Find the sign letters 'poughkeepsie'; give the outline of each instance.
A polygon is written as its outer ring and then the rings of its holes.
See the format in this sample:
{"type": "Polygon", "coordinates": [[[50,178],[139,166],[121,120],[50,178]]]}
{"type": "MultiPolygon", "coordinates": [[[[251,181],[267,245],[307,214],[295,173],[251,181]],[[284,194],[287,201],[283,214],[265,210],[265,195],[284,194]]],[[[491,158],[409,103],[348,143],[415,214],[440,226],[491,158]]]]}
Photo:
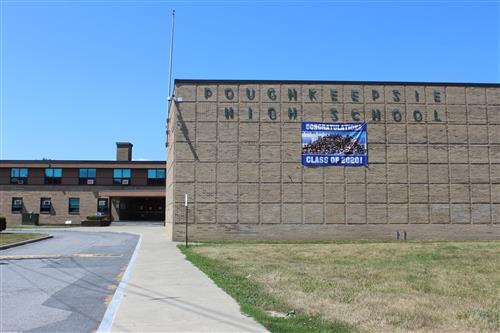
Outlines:
{"type": "Polygon", "coordinates": [[[366,123],[330,123],[302,122],[302,165],[307,166],[368,166],[366,123]]]}

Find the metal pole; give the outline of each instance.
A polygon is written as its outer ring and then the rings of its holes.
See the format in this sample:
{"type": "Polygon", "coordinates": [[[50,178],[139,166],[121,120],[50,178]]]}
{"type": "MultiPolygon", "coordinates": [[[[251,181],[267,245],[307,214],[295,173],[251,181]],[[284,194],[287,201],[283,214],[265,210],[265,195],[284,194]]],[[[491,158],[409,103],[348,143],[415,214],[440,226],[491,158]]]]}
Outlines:
{"type": "MultiPolygon", "coordinates": [[[[168,88],[167,107],[166,128],[166,148],[168,144],[168,125],[169,117],[171,102],[171,86],[172,74],[173,56],[173,52],[174,32],[175,14],[175,10],[173,10],[172,13],[172,26],[171,33],[170,50],[169,69],[168,88]]],[[[164,226],[166,226],[166,215],[164,221],[164,226]]],[[[165,167],[167,170],[167,163],[165,160],[165,167]]]]}
{"type": "Polygon", "coordinates": [[[168,93],[169,101],[172,95],[171,90],[172,73],[173,59],[174,35],[175,19],[175,10],[173,10],[172,13],[172,25],[171,34],[170,49],[170,53],[169,72],[168,89],[168,93]]]}
{"type": "Polygon", "coordinates": [[[185,230],[185,245],[187,249],[188,247],[188,196],[189,195],[185,194],[185,213],[186,217],[185,230]]]}

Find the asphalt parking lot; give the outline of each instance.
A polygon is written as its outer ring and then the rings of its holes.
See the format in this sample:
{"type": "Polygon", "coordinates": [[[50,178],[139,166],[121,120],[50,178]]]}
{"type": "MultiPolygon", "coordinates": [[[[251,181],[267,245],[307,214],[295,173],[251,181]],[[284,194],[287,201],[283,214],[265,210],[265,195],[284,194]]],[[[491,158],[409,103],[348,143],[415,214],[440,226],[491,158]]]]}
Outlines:
{"type": "Polygon", "coordinates": [[[107,307],[135,249],[139,236],[125,233],[72,231],[68,230],[42,230],[41,232],[53,234],[54,238],[35,243],[0,251],[0,331],[47,332],[91,332],[97,330],[107,307]]]}

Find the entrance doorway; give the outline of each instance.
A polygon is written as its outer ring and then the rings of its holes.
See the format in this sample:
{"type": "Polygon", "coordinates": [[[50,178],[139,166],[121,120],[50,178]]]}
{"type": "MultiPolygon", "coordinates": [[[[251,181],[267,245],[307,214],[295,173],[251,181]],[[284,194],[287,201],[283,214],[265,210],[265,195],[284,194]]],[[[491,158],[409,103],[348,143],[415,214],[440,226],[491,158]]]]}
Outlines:
{"type": "Polygon", "coordinates": [[[120,198],[112,197],[114,221],[165,221],[165,212],[164,208],[165,204],[165,197],[118,197],[120,198]]]}

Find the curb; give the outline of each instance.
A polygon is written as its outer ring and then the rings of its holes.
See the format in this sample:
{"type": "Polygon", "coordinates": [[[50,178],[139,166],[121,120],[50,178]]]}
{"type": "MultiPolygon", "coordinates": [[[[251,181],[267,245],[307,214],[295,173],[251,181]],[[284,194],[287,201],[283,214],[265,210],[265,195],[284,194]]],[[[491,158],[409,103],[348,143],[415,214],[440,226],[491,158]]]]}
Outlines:
{"type": "Polygon", "coordinates": [[[108,305],[106,311],[96,332],[99,333],[107,333],[111,332],[114,320],[117,314],[122,300],[125,294],[125,290],[128,284],[128,283],[132,268],[135,262],[140,247],[142,242],[142,235],[139,235],[139,238],[133,253],[125,271],[122,278],[117,287],[114,293],[111,301],[108,305]]]}
{"type": "Polygon", "coordinates": [[[34,239],[27,240],[9,244],[1,246],[0,245],[0,250],[3,250],[19,246],[36,242],[52,238],[54,237],[52,235],[48,235],[46,236],[45,236],[34,239]]]}

